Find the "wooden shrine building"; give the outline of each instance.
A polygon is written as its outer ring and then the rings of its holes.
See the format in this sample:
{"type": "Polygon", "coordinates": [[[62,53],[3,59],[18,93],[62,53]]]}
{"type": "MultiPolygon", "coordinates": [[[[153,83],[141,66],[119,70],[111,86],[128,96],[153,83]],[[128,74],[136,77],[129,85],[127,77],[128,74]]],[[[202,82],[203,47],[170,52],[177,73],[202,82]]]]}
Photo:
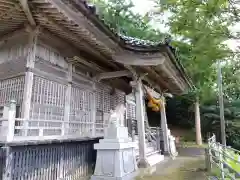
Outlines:
{"type": "MultiPolygon", "coordinates": [[[[94,161],[93,143],[103,136],[104,128],[107,123],[110,110],[120,103],[125,103],[127,108],[126,119],[126,125],[131,124],[134,119],[137,123],[136,141],[138,140],[140,146],[137,157],[139,161],[144,161],[148,156],[148,149],[160,154],[160,149],[153,143],[148,146],[145,140],[146,127],[145,106],[143,100],[144,93],[142,89],[142,85],[154,88],[155,94],[159,95],[163,92],[168,92],[172,94],[182,94],[192,86],[182,66],[176,57],[174,48],[166,43],[153,43],[119,35],[111,31],[98,17],[84,0],[0,0],[0,105],[1,111],[0,128],[1,154],[5,153],[4,162],[0,167],[0,175],[5,179],[56,179],[77,178],[90,175],[94,161]],[[34,166],[36,160],[40,163],[34,166]]],[[[167,152],[167,128],[166,117],[162,117],[162,128],[164,145],[167,152]]],[[[151,127],[147,128],[151,133],[151,127]]],[[[162,116],[166,116],[163,111],[162,116]]]]}

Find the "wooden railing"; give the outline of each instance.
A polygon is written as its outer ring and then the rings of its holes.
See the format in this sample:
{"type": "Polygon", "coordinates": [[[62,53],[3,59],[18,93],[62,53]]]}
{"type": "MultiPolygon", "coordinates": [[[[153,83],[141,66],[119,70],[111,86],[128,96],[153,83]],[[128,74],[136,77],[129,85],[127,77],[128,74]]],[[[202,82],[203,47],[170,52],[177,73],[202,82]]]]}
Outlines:
{"type": "Polygon", "coordinates": [[[212,137],[208,139],[208,144],[206,160],[207,164],[208,171],[211,173],[214,172],[215,179],[226,180],[224,179],[233,180],[240,179],[240,151],[237,150],[227,146],[224,146],[216,141],[216,137],[214,134],[212,137]]]}
{"type": "Polygon", "coordinates": [[[79,121],[73,120],[66,122],[62,120],[50,119],[51,120],[45,119],[34,119],[32,118],[28,119],[20,118],[16,118],[16,102],[12,100],[9,106],[8,112],[0,118],[0,142],[28,141],[51,140],[57,139],[60,140],[70,139],[89,138],[93,138],[100,137],[104,136],[104,127],[107,125],[103,123],[96,123],[83,120],[80,117],[79,121]]]}

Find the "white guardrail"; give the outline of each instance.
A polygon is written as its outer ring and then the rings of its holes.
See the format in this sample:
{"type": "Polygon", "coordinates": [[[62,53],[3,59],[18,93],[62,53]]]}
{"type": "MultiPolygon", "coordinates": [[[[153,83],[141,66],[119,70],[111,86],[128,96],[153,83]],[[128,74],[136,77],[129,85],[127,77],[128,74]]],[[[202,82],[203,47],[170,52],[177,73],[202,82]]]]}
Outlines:
{"type": "Polygon", "coordinates": [[[209,172],[213,173],[215,178],[211,177],[210,178],[210,179],[231,180],[235,180],[240,179],[240,151],[239,151],[228,146],[224,146],[216,141],[216,137],[214,134],[212,137],[208,139],[207,160],[207,165],[209,172]]]}

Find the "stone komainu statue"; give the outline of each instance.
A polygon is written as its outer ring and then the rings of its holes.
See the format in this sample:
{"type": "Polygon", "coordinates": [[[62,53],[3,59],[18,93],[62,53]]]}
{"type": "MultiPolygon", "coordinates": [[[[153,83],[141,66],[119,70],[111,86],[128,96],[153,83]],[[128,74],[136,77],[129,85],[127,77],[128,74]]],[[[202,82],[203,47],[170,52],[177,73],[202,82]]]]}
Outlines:
{"type": "Polygon", "coordinates": [[[115,109],[110,111],[109,123],[109,125],[122,126],[124,126],[124,120],[126,108],[124,104],[118,104],[115,109]]]}

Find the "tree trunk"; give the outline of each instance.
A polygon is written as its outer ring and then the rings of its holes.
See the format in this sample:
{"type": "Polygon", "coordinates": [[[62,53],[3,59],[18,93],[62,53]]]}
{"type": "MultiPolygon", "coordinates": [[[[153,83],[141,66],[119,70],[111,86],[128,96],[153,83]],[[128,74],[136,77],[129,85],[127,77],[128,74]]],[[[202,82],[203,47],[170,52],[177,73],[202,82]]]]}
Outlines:
{"type": "Polygon", "coordinates": [[[198,145],[202,145],[202,141],[201,128],[200,112],[199,104],[199,100],[197,97],[195,104],[195,121],[196,137],[196,144],[198,145]]]}

